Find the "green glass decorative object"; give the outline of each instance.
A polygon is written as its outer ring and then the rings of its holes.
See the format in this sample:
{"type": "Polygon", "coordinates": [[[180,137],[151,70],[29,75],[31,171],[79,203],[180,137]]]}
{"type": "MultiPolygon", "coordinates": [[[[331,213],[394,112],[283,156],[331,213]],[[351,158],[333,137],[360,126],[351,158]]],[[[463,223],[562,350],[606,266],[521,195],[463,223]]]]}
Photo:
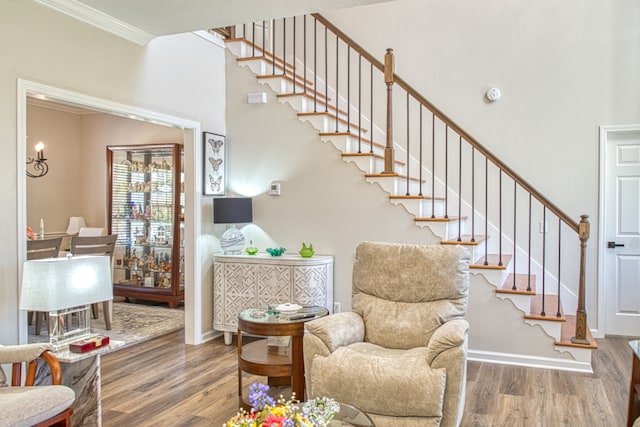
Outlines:
{"type": "Polygon", "coordinates": [[[302,247],[299,252],[299,253],[302,257],[309,258],[313,256],[314,254],[313,245],[311,244],[307,247],[305,243],[303,241],[302,246],[302,247]]]}
{"type": "Polygon", "coordinates": [[[252,240],[251,239],[249,247],[246,248],[245,251],[248,255],[254,255],[258,252],[258,248],[253,246],[252,240]]]}
{"type": "Polygon", "coordinates": [[[282,247],[278,247],[280,248],[267,248],[266,250],[270,255],[275,257],[277,256],[281,256],[286,250],[286,248],[282,247]]]}

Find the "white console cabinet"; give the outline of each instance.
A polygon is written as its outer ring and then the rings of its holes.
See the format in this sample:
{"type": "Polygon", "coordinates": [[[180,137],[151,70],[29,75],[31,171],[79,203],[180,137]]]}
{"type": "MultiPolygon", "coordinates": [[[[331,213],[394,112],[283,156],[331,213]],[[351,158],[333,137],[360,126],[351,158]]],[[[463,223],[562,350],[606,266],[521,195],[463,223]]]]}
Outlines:
{"type": "Polygon", "coordinates": [[[237,333],[237,317],[240,312],[248,308],[263,308],[289,302],[304,305],[318,305],[328,308],[332,313],[333,295],[333,256],[315,255],[310,258],[304,258],[298,255],[286,254],[276,257],[267,254],[247,255],[231,255],[215,254],[214,259],[214,329],[224,332],[225,344],[231,345],[232,333],[237,333]]]}

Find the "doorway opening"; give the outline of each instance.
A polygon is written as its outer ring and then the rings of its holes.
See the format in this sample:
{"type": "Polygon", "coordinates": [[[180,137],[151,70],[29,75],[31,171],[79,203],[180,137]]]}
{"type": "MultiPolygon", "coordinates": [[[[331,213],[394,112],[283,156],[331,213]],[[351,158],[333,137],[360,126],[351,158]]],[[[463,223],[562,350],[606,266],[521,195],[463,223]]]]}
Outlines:
{"type": "MultiPolygon", "coordinates": [[[[28,189],[37,181],[47,178],[27,178],[25,165],[28,157],[32,155],[34,138],[29,138],[27,124],[29,111],[37,111],[46,115],[46,109],[60,113],[66,109],[68,118],[81,114],[90,121],[96,121],[92,129],[93,135],[99,135],[101,125],[105,134],[114,129],[110,127],[114,122],[125,123],[125,128],[137,124],[147,129],[154,129],[159,139],[165,138],[181,143],[184,150],[184,171],[192,171],[184,175],[184,284],[185,341],[189,344],[196,344],[202,341],[200,296],[202,272],[195,261],[200,258],[196,237],[201,234],[200,199],[197,195],[200,180],[195,179],[200,170],[201,156],[198,142],[200,131],[199,123],[184,119],[32,82],[18,80],[18,150],[18,210],[18,228],[25,230],[30,224],[36,233],[43,221],[38,221],[45,209],[41,206],[32,209],[28,189]]],[[[83,212],[83,216],[90,218],[90,226],[107,227],[107,196],[106,149],[104,145],[108,139],[106,135],[102,142],[88,145],[84,139],[88,135],[79,135],[75,148],[72,144],[66,151],[58,150],[56,164],[50,161],[50,176],[54,168],[58,168],[59,179],[82,180],[74,191],[69,191],[68,199],[53,201],[56,205],[73,204],[73,197],[90,199],[84,206],[92,206],[94,210],[83,212]],[[72,169],[75,175],[61,179],[63,169],[72,169]]],[[[66,223],[74,211],[69,209],[68,214],[60,214],[49,222],[45,235],[66,230],[66,223]]],[[[26,240],[18,239],[18,249],[20,266],[26,258],[26,240]]],[[[26,343],[28,335],[27,318],[20,320],[20,341],[26,343]]],[[[48,157],[53,157],[53,147],[49,148],[48,157]]],[[[113,138],[127,138],[114,133],[113,138]]],[[[40,192],[38,199],[47,197],[40,192]]]]}

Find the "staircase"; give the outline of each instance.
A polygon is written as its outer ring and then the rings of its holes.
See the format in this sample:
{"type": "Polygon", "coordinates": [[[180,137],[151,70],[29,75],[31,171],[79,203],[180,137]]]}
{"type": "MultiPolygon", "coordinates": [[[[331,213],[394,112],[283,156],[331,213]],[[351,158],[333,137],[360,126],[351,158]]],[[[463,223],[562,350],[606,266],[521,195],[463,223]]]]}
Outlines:
{"type": "Polygon", "coordinates": [[[413,215],[416,227],[427,227],[445,244],[466,245],[472,254],[471,274],[482,276],[493,286],[496,298],[511,301],[514,310],[520,310],[523,324],[539,325],[552,340],[555,351],[569,352],[575,363],[569,369],[590,371],[591,352],[597,347],[586,324],[584,305],[584,252],[589,234],[586,215],[578,223],[569,218],[463,130],[393,73],[393,53],[388,49],[383,64],[320,15],[314,15],[253,23],[227,29],[226,46],[236,57],[239,65],[251,69],[260,83],[267,84],[281,102],[289,104],[299,120],[309,122],[318,132],[319,140],[333,144],[341,153],[342,160],[356,164],[368,182],[378,185],[388,196],[390,204],[402,206],[413,215]]]}

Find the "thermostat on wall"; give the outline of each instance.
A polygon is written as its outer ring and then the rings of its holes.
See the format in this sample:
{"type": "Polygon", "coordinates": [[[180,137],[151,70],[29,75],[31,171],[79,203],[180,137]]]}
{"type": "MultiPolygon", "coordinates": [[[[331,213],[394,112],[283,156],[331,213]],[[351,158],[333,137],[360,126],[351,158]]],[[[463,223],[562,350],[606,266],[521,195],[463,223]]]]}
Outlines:
{"type": "Polygon", "coordinates": [[[281,183],[278,181],[272,181],[270,184],[268,194],[270,195],[279,196],[281,193],[281,183]]]}

